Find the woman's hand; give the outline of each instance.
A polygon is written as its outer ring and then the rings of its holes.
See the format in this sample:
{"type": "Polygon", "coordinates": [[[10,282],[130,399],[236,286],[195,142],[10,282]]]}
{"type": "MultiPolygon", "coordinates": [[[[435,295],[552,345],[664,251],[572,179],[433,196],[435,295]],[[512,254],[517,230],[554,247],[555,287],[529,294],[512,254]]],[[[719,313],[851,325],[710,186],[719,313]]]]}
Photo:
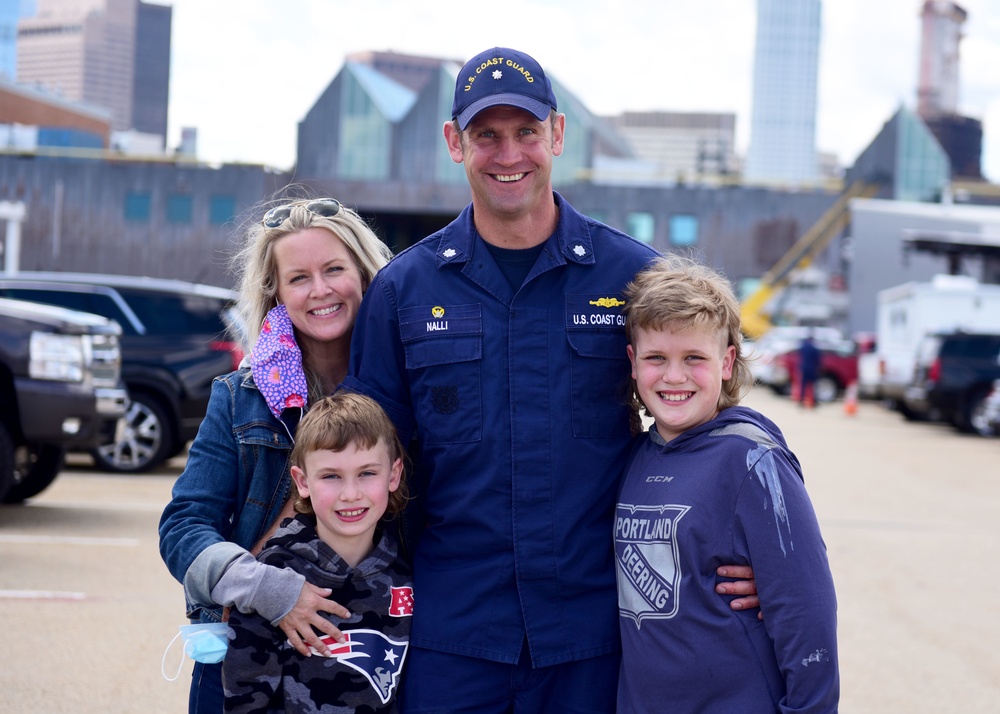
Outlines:
{"type": "Polygon", "coordinates": [[[310,646],[324,656],[329,656],[329,650],[316,633],[317,630],[341,643],[346,642],[344,634],[319,613],[328,613],[344,619],[348,618],[352,615],[345,607],[327,598],[333,593],[330,588],[319,588],[307,582],[303,586],[298,600],[292,610],[279,621],[278,625],[287,637],[290,644],[303,656],[310,656],[310,646]]]}
{"type": "MultiPolygon", "coordinates": [[[[716,585],[716,593],[726,595],[737,595],[742,596],[731,600],[730,607],[736,611],[761,607],[758,596],[752,568],[748,566],[730,565],[717,567],[717,574],[722,577],[735,578],[734,582],[722,582],[716,585]]],[[[763,613],[759,610],[758,619],[763,620],[763,613]]]]}

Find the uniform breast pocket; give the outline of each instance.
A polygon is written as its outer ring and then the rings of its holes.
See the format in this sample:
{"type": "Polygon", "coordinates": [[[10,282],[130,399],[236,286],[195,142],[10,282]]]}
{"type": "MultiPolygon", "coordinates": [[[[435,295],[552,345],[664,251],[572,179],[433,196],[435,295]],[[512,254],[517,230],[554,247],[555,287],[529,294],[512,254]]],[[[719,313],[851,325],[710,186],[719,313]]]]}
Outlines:
{"type": "Polygon", "coordinates": [[[630,370],[626,350],[626,342],[623,330],[614,328],[595,330],[567,330],[567,336],[571,353],[571,398],[574,436],[620,438],[629,434],[628,415],[629,380],[630,370]]]}
{"type": "Polygon", "coordinates": [[[444,305],[409,308],[400,311],[400,326],[407,367],[410,377],[411,399],[419,430],[426,444],[468,443],[481,440],[483,427],[482,390],[482,360],[483,338],[481,305],[444,305]]]}

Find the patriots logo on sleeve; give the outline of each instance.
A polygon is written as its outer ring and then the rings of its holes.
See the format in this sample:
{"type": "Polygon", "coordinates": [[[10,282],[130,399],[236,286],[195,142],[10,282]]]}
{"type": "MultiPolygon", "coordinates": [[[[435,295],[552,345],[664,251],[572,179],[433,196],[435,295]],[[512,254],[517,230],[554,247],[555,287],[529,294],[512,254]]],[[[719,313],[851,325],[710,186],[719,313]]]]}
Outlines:
{"type": "MultiPolygon", "coordinates": [[[[363,674],[378,694],[383,704],[389,702],[396,688],[408,648],[408,642],[394,640],[378,631],[365,629],[343,631],[346,643],[339,643],[330,636],[324,636],[320,638],[329,649],[331,657],[363,674]]],[[[310,648],[314,654],[320,654],[314,649],[310,648]]]]}

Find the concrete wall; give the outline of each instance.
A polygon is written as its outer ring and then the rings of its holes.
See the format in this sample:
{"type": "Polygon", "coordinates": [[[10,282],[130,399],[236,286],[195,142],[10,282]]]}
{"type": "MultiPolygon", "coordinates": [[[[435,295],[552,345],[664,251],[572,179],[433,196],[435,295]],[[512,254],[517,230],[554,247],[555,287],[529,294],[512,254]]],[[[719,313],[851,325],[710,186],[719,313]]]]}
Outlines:
{"type": "Polygon", "coordinates": [[[249,213],[253,205],[287,182],[287,176],[265,172],[261,166],[228,165],[218,169],[153,162],[111,161],[4,155],[0,157],[0,200],[23,201],[26,205],[26,218],[22,228],[20,269],[101,272],[185,279],[229,287],[230,283],[226,262],[232,252],[238,221],[249,213]],[[149,198],[148,220],[137,220],[126,217],[126,196],[145,193],[149,198]],[[171,221],[168,205],[176,197],[190,197],[190,221],[171,221]],[[211,220],[213,201],[229,202],[230,197],[235,220],[225,225],[211,220]]]}
{"type": "MultiPolygon", "coordinates": [[[[257,165],[225,165],[219,168],[181,162],[58,158],[0,154],[0,200],[24,200],[27,208],[21,252],[22,270],[79,270],[178,278],[222,285],[230,283],[226,263],[240,234],[239,223],[253,213],[254,206],[293,180],[289,174],[272,173],[257,165]],[[212,217],[213,203],[220,199],[232,201],[234,220],[224,226],[212,217]],[[148,217],[137,220],[126,207],[130,196],[148,195],[148,217]],[[190,204],[190,220],[177,221],[171,214],[171,202],[179,199],[190,204]]],[[[657,187],[613,186],[578,183],[560,187],[560,192],[575,208],[628,232],[630,213],[653,215],[653,245],[662,251],[690,249],[676,246],[670,232],[670,219],[679,214],[697,219],[697,242],[689,248],[735,281],[760,277],[835,201],[838,195],[821,191],[797,192],[741,187],[716,188],[689,186],[657,187]]],[[[331,195],[359,211],[391,247],[398,251],[451,221],[470,201],[469,185],[397,180],[386,182],[305,179],[294,177],[312,195],[331,195]]],[[[839,248],[834,244],[821,264],[836,268],[839,248]]]]}

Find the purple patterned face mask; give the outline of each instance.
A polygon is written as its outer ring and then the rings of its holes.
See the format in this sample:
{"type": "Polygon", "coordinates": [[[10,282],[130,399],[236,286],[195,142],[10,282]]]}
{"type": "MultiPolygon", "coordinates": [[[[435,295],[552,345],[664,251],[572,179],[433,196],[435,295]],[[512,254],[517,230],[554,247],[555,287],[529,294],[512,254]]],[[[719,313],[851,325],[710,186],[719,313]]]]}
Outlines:
{"type": "Polygon", "coordinates": [[[294,328],[284,305],[279,305],[269,311],[263,323],[259,337],[250,355],[249,359],[254,380],[273,414],[279,418],[284,409],[294,407],[304,407],[307,401],[308,389],[302,361],[302,353],[294,339],[294,328]]]}

